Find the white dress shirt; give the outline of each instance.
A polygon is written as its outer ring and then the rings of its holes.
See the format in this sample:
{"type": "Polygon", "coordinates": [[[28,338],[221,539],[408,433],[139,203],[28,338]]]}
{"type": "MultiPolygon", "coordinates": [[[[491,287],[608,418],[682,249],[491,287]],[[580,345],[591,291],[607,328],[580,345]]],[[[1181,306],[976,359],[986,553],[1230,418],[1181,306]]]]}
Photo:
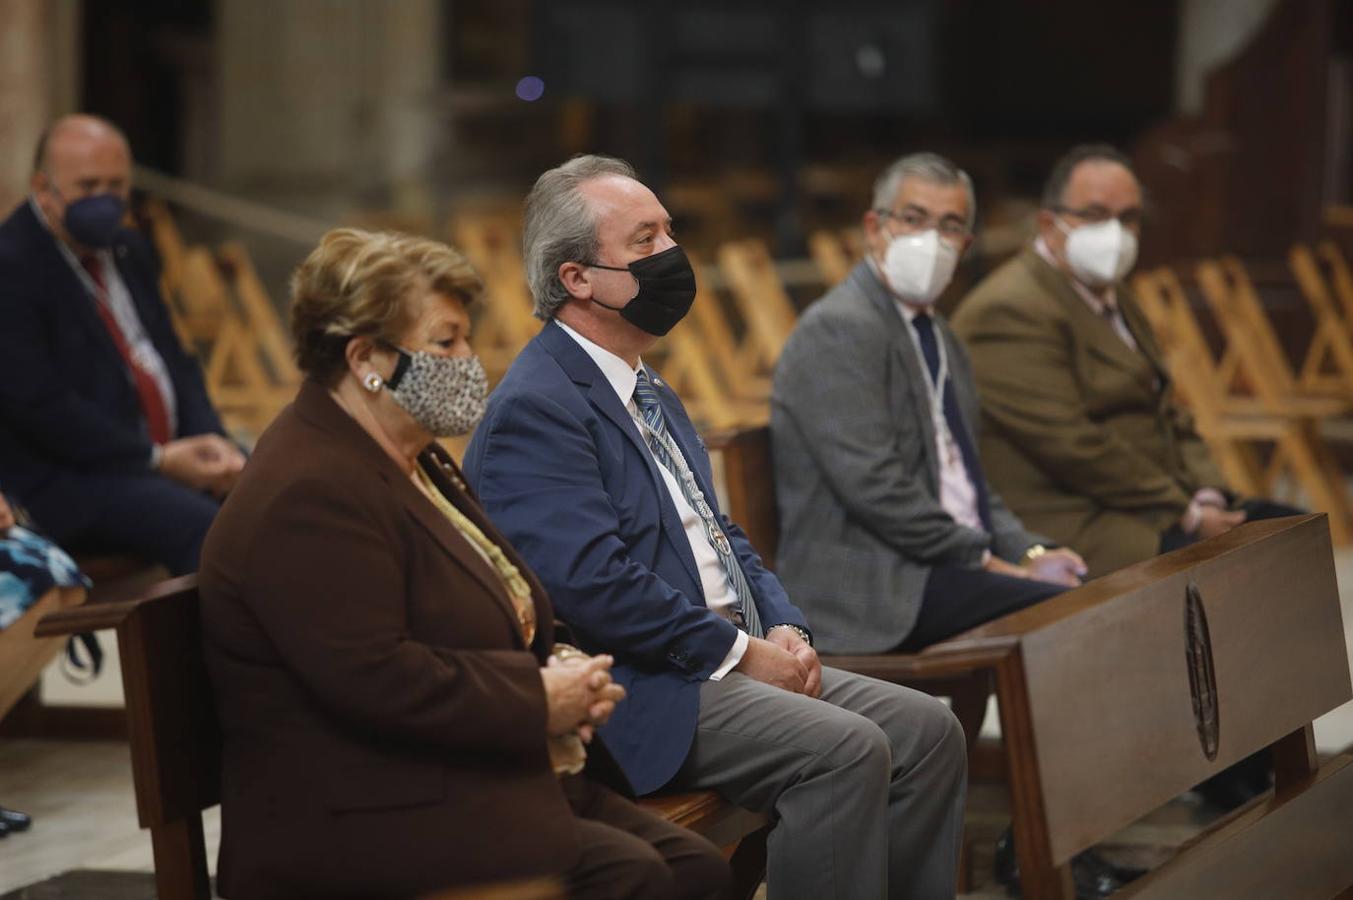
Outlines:
{"type": "MultiPolygon", "coordinates": [[[[737,597],[730,584],[721,559],[706,537],[702,519],[687,501],[674,475],[654,457],[654,461],[680,518],[697,567],[706,607],[729,621],[734,621],[737,597]]],[[[556,323],[580,346],[597,365],[629,413],[641,442],[652,456],[652,450],[646,439],[641,417],[634,399],[638,373],[627,362],[556,319],[556,323]]],[[[749,635],[739,627],[735,641],[722,663],[709,678],[717,682],[739,663],[749,643],[749,635]]],[[[649,376],[656,386],[662,383],[650,371],[649,376]]]]}
{"type": "MultiPolygon", "coordinates": [[[[937,458],[939,462],[940,505],[956,523],[980,531],[986,531],[980,515],[977,492],[957,444],[950,432],[943,411],[943,384],[936,385],[928,381],[929,372],[914,324],[914,318],[923,311],[895,299],[895,305],[906,323],[929,388],[926,395],[930,399],[932,420],[934,427],[937,458]]],[[[943,349],[943,337],[935,324],[936,341],[943,349]]],[[[933,310],[924,310],[934,322],[933,310]]],[[[941,373],[947,382],[948,373],[943,369],[941,373]]]]}

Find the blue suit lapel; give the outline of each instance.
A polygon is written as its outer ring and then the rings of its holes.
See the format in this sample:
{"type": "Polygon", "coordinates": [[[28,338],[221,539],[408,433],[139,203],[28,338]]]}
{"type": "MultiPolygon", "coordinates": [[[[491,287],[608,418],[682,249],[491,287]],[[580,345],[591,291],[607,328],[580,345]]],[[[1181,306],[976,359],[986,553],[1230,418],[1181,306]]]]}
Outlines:
{"type": "MultiPolygon", "coordinates": [[[[587,387],[587,397],[592,406],[614,426],[630,443],[646,468],[657,497],[663,531],[697,588],[701,585],[698,569],[684,529],[653,455],[642,439],[635,423],[613,388],[583,349],[551,320],[538,337],[574,382],[587,387]]],[[[704,602],[702,590],[698,596],[704,602]]]]}
{"type": "MultiPolygon", "coordinates": [[[[97,301],[90,293],[83,280],[73,269],[57,244],[57,237],[50,235],[34,218],[34,227],[41,229],[45,239],[39,243],[45,248],[46,266],[54,276],[56,285],[61,286],[54,293],[56,299],[82,327],[107,358],[119,370],[125,371],[126,363],[94,305],[97,301]]],[[[131,374],[127,372],[127,382],[131,385],[131,374]]]]}

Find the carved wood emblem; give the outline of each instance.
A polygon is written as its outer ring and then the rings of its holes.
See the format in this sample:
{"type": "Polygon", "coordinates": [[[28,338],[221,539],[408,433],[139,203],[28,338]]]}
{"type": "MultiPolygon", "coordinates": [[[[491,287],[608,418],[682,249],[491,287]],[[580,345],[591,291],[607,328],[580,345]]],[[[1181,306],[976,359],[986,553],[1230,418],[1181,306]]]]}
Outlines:
{"type": "Polygon", "coordinates": [[[1211,640],[1201,594],[1196,584],[1190,583],[1186,589],[1185,617],[1186,655],[1193,712],[1202,749],[1208,761],[1215,760],[1219,749],[1219,705],[1211,640]]]}

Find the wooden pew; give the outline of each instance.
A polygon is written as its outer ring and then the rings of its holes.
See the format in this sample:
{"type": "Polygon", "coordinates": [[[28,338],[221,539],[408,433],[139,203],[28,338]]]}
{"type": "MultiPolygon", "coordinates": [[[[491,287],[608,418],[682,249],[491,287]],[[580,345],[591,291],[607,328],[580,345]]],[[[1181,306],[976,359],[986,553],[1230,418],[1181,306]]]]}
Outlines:
{"type": "MultiPolygon", "coordinates": [[[[201,651],[199,609],[195,575],[166,580],[128,600],[79,606],[54,612],[40,620],[34,633],[40,638],[111,628],[116,629],[121,661],[138,818],[142,827],[151,830],[157,893],[160,900],[205,900],[211,896],[201,812],[220,803],[221,737],[212,692],[201,651]]],[[[764,876],[766,817],[727,804],[711,792],[659,796],[641,801],[660,815],[702,834],[725,849],[736,876],[737,898],[750,898],[764,876]]]]}
{"type": "MultiPolygon", "coordinates": [[[[1323,514],[1249,523],[1218,538],[1120,570],[1066,593],[908,656],[824,657],[824,663],[884,676],[890,667],[900,680],[976,671],[990,674],[997,694],[1024,897],[1034,900],[1072,898],[1070,859],[1212,775],[1266,746],[1274,753],[1277,790],[1221,821],[1123,895],[1147,898],[1329,898],[1353,886],[1353,857],[1344,845],[1353,828],[1353,762],[1345,757],[1318,768],[1310,722],[1353,698],[1329,534],[1323,514]]],[[[729,512],[773,564],[775,542],[773,484],[763,429],[706,439],[723,453],[729,512]]]]}
{"type": "Polygon", "coordinates": [[[980,627],[950,642],[954,652],[1006,642],[996,681],[1012,774],[1011,793],[1026,897],[1071,897],[1067,864],[1074,854],[1104,839],[1199,782],[1264,747],[1272,748],[1277,790],[1218,822],[1122,895],[1146,898],[1329,898],[1353,887],[1353,854],[1347,853],[1347,835],[1353,832],[1353,760],[1342,757],[1320,768],[1314,749],[1312,721],[1353,698],[1331,547],[1323,515],[1251,522],[1217,538],[1120,570],[1044,603],[980,627]]]}

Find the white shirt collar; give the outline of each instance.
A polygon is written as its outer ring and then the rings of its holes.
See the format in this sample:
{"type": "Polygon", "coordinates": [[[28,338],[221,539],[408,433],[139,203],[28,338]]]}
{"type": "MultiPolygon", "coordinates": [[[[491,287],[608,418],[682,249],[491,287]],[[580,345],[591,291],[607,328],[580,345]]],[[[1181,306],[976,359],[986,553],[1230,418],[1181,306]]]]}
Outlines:
{"type": "Polygon", "coordinates": [[[632,369],[625,360],[587,338],[557,318],[553,321],[582,348],[600,369],[624,405],[628,406],[632,399],[637,381],[637,369],[632,369]]]}

